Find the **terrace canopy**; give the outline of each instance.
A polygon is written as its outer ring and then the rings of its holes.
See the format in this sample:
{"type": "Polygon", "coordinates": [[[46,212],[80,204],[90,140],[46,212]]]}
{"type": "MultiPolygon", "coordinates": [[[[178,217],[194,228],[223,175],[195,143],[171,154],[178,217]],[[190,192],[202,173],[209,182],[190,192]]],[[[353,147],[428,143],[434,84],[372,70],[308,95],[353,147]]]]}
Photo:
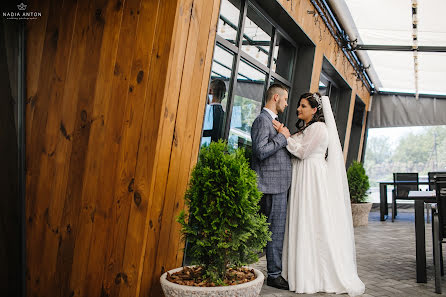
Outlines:
{"type": "Polygon", "coordinates": [[[329,3],[336,17],[348,35],[355,49],[365,67],[369,67],[367,72],[374,85],[376,92],[373,97],[369,122],[369,128],[400,126],[433,125],[446,125],[446,19],[443,14],[446,9],[446,1],[440,0],[375,0],[371,1],[357,0],[330,0],[329,3]]]}

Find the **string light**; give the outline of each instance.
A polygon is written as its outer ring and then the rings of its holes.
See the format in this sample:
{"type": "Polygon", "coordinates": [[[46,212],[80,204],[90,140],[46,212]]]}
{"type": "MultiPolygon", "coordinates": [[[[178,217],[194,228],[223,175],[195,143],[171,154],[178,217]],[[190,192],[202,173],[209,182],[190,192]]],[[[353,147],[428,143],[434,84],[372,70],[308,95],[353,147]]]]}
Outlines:
{"type": "Polygon", "coordinates": [[[417,0],[412,0],[412,32],[413,44],[412,44],[414,63],[414,73],[415,93],[415,97],[417,101],[419,98],[418,77],[418,32],[417,25],[418,27],[417,8],[417,0]]]}

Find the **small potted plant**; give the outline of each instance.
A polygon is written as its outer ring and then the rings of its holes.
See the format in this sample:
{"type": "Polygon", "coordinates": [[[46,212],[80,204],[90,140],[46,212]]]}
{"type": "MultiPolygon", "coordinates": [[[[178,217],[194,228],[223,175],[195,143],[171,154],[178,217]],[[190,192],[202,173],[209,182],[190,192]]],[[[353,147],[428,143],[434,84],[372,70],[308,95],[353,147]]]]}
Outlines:
{"type": "Polygon", "coordinates": [[[266,216],[259,214],[259,201],[262,195],[257,188],[256,173],[251,170],[243,149],[230,151],[226,142],[219,141],[201,149],[198,161],[192,172],[188,188],[185,195],[185,201],[187,212],[182,211],[177,220],[182,226],[181,232],[183,239],[187,239],[189,247],[187,253],[197,265],[174,269],[165,273],[161,277],[161,283],[165,296],[258,296],[262,287],[264,276],[260,271],[242,266],[258,261],[258,256],[270,238],[266,216]]]}
{"type": "Polygon", "coordinates": [[[364,226],[368,225],[368,217],[373,203],[367,203],[367,192],[370,188],[369,179],[365,172],[365,170],[361,162],[353,161],[347,171],[347,176],[351,201],[352,214],[354,227],[360,226],[364,226]]]}

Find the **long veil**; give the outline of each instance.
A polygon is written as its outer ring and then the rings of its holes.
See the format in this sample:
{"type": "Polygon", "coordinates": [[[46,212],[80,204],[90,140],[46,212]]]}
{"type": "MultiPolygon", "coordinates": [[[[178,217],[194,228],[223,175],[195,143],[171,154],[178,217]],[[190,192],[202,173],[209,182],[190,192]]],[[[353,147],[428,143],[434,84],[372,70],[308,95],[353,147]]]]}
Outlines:
{"type": "Polygon", "coordinates": [[[336,125],[329,98],[326,96],[322,96],[322,107],[325,121],[328,132],[329,143],[328,144],[328,155],[327,159],[329,180],[327,185],[330,190],[330,193],[337,194],[332,196],[333,198],[333,204],[332,205],[336,210],[342,219],[337,222],[342,230],[344,230],[347,242],[344,242],[347,246],[351,244],[353,261],[355,271],[357,270],[356,261],[356,253],[351,208],[349,190],[343,154],[336,125]]]}

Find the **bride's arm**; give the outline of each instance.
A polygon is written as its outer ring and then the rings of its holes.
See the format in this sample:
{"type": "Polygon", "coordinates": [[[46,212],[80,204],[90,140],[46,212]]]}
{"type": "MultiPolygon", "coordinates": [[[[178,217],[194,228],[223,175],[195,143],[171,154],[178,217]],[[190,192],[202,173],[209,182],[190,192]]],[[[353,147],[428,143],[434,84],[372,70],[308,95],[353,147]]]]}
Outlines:
{"type": "Polygon", "coordinates": [[[309,126],[304,133],[302,138],[298,139],[295,137],[289,137],[287,140],[287,145],[286,147],[288,151],[299,159],[303,159],[307,158],[322,141],[327,138],[327,131],[324,123],[318,122],[309,126]]]}

